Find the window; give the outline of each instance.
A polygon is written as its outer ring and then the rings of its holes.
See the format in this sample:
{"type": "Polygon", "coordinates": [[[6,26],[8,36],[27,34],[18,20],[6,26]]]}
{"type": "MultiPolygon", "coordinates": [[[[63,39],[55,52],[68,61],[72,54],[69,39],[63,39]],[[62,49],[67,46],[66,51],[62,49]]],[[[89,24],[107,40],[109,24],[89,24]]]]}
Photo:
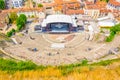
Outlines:
{"type": "Polygon", "coordinates": [[[17,0],[16,2],[15,0],[14,4],[18,4],[17,0]]]}

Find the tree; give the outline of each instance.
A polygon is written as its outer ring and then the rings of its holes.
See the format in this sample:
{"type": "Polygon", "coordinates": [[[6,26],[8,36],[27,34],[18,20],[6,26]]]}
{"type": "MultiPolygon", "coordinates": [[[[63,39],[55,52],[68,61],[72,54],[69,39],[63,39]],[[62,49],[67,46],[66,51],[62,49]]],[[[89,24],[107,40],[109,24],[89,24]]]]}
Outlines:
{"type": "Polygon", "coordinates": [[[114,31],[113,33],[112,31],[109,36],[106,38],[106,42],[110,42],[114,39],[115,35],[114,31]]]}
{"type": "Polygon", "coordinates": [[[108,3],[110,1],[108,0],[101,0],[99,1],[104,1],[108,3]]]}
{"type": "Polygon", "coordinates": [[[25,23],[25,21],[20,17],[19,17],[16,22],[17,28],[18,31],[22,29],[25,23]]]}
{"type": "Polygon", "coordinates": [[[18,19],[17,13],[13,12],[11,14],[10,12],[9,20],[10,18],[10,23],[14,23],[12,22],[16,21],[17,17],[18,19]]]}
{"type": "Polygon", "coordinates": [[[17,26],[22,25],[20,26],[24,26],[25,22],[26,24],[27,18],[24,14],[20,14],[20,15],[17,19],[17,26]]]}
{"type": "Polygon", "coordinates": [[[5,9],[5,4],[4,0],[0,0],[0,9],[5,9]]]}
{"type": "Polygon", "coordinates": [[[38,7],[43,7],[43,5],[42,4],[38,4],[38,7]]]}
{"type": "Polygon", "coordinates": [[[23,18],[23,19],[26,23],[27,20],[27,18],[24,14],[20,14],[20,17],[23,18]]]}
{"type": "Polygon", "coordinates": [[[114,26],[110,29],[110,34],[106,39],[107,42],[111,42],[114,38],[114,37],[118,31],[119,33],[120,31],[120,24],[118,24],[114,26]]]}
{"type": "Polygon", "coordinates": [[[110,0],[106,0],[107,4],[109,1],[110,0]]]}
{"type": "Polygon", "coordinates": [[[10,30],[12,31],[7,32],[7,34],[5,34],[9,37],[11,37],[14,33],[15,35],[15,29],[10,30]]]}
{"type": "Polygon", "coordinates": [[[118,24],[114,26],[109,30],[112,32],[116,32],[120,31],[120,24],[118,24]]]}
{"type": "Polygon", "coordinates": [[[17,27],[17,31],[21,30],[25,25],[26,21],[27,21],[27,17],[23,14],[20,14],[20,15],[17,19],[16,23],[17,27]]]}
{"type": "Polygon", "coordinates": [[[35,8],[36,4],[33,0],[33,5],[35,8]]]}

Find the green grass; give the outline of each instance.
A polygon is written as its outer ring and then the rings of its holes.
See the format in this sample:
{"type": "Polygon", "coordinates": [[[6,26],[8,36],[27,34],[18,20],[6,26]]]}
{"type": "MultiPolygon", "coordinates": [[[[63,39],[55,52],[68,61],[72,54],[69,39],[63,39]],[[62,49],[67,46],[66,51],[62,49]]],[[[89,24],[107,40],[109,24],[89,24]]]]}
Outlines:
{"type": "MultiPolygon", "coordinates": [[[[0,70],[2,71],[6,71],[10,73],[18,71],[31,70],[44,70],[50,67],[54,67],[53,66],[49,66],[37,65],[34,63],[30,61],[17,61],[9,59],[6,59],[0,58],[0,70]]],[[[83,61],[79,63],[66,65],[54,66],[55,69],[57,69],[61,70],[62,75],[67,75],[72,72],[76,69],[78,68],[78,69],[83,66],[89,67],[91,71],[92,69],[92,67],[95,66],[106,66],[112,64],[114,62],[120,61],[120,59],[114,59],[110,60],[107,60],[94,63],[90,64],[89,65],[87,60],[83,60],[83,61]]]]}
{"type": "Polygon", "coordinates": [[[92,66],[106,66],[112,64],[114,62],[120,61],[120,58],[117,59],[107,60],[94,63],[90,64],[92,66]]]}
{"type": "Polygon", "coordinates": [[[34,63],[30,61],[25,61],[27,62],[23,61],[20,61],[16,62],[15,60],[7,59],[5,59],[1,58],[0,61],[0,70],[5,71],[17,71],[28,70],[32,70],[41,69],[42,70],[46,67],[42,66],[38,66],[34,63]]]}

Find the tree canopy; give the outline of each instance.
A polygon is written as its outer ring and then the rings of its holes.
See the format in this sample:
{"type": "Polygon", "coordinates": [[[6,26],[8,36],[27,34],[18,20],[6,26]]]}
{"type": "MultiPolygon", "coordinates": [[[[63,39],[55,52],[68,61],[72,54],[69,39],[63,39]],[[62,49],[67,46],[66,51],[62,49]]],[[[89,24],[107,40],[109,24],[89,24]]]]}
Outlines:
{"type": "Polygon", "coordinates": [[[0,9],[5,9],[5,1],[4,0],[0,0],[0,9]]]}
{"type": "Polygon", "coordinates": [[[18,19],[17,13],[13,12],[11,14],[10,12],[9,20],[10,18],[10,23],[14,23],[12,22],[16,21],[17,17],[18,19]]]}
{"type": "Polygon", "coordinates": [[[9,37],[11,37],[14,33],[15,35],[15,29],[10,30],[12,31],[7,32],[7,34],[5,34],[9,37]]]}
{"type": "Polygon", "coordinates": [[[27,19],[26,15],[22,14],[21,13],[19,17],[23,18],[23,19],[26,23],[27,19]]]}
{"type": "Polygon", "coordinates": [[[109,30],[112,32],[119,32],[120,30],[120,24],[118,24],[114,26],[109,30]]]}
{"type": "Polygon", "coordinates": [[[27,18],[24,14],[20,14],[20,16],[18,17],[16,22],[17,28],[18,31],[22,29],[24,27],[27,20],[27,18]]]}
{"type": "Polygon", "coordinates": [[[43,5],[42,4],[38,4],[38,7],[43,7],[43,5]]]}
{"type": "Polygon", "coordinates": [[[114,26],[110,29],[110,34],[107,38],[106,40],[107,42],[111,42],[114,38],[114,37],[118,31],[119,33],[120,31],[120,24],[118,24],[114,26]]]}
{"type": "Polygon", "coordinates": [[[104,1],[108,3],[110,1],[108,0],[101,0],[99,1],[104,1]]]}

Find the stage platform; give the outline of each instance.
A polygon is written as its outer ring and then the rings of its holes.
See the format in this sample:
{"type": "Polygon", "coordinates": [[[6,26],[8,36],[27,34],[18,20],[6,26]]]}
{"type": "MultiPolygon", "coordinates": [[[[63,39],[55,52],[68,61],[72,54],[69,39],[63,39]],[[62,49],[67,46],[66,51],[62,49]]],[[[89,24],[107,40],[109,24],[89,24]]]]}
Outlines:
{"type": "Polygon", "coordinates": [[[70,33],[70,31],[66,30],[53,30],[49,32],[52,33],[64,33],[62,34],[66,33],[70,33]]]}

